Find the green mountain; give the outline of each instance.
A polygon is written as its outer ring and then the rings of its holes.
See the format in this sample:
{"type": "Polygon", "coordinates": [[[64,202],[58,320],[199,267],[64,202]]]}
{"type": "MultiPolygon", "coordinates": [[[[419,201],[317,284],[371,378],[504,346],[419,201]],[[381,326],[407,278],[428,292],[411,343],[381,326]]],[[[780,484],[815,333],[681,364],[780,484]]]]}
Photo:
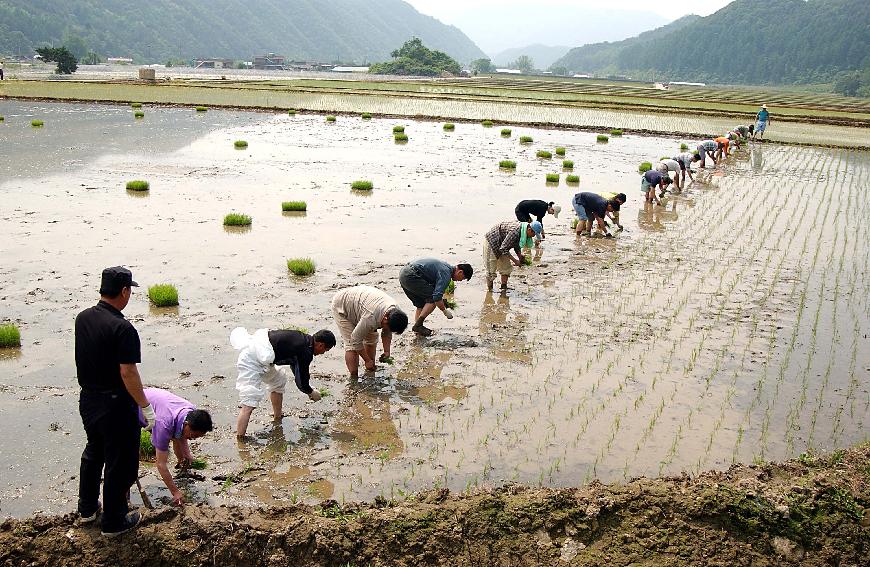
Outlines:
{"type": "Polygon", "coordinates": [[[102,56],[132,57],[138,61],[161,62],[171,58],[215,57],[249,60],[256,54],[274,52],[296,60],[338,61],[363,63],[388,59],[390,53],[412,37],[419,37],[429,47],[445,52],[463,63],[486,56],[462,31],[416,11],[412,6],[401,0],[161,0],[0,0],[0,53],[32,55],[35,47],[66,44],[77,56],[91,50],[102,56]]]}
{"type": "Polygon", "coordinates": [[[574,73],[622,74],[640,78],[750,84],[825,82],[846,71],[858,70],[870,65],[870,2],[862,0],[737,0],[712,15],[705,17],[688,16],[669,25],[621,42],[587,45],[573,49],[553,66],[564,66],[574,73]]]}

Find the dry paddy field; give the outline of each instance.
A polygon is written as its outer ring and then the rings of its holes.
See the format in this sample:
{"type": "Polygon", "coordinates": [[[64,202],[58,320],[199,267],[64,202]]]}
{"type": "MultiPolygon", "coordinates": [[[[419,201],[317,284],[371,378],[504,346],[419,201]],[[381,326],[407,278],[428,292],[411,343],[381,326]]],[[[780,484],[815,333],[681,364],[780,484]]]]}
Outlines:
{"type": "MultiPolygon", "coordinates": [[[[327,124],[324,116],[147,107],[138,121],[127,106],[0,101],[2,239],[0,320],[17,322],[24,346],[0,351],[1,515],[71,511],[83,434],[77,412],[72,326],[75,313],[95,302],[100,270],[107,265],[128,264],[141,285],[126,312],[143,338],[143,381],[175,391],[214,412],[217,430],[194,446],[209,466],[185,486],[192,501],[244,504],[368,500],[437,487],[462,490],[513,482],[556,487],[714,469],[848,446],[867,440],[870,415],[870,223],[870,152],[752,143],[657,208],[641,204],[637,164],[675,153],[685,138],[624,135],[599,145],[593,132],[514,127],[510,138],[478,124],[460,123],[449,133],[438,122],[341,116],[327,124]],[[403,263],[423,255],[480,265],[482,235],[492,224],[512,218],[514,205],[523,198],[553,199],[564,207],[561,219],[546,218],[547,240],[533,254],[534,264],[517,270],[507,295],[485,293],[482,274],[456,287],[456,319],[431,318],[437,334],[428,340],[403,335],[394,348],[395,363],[357,381],[345,377],[340,351],[317,357],[313,384],[329,394],[314,404],[288,386],[283,422],[273,427],[264,409],[255,411],[251,442],[235,442],[235,357],[227,337],[234,326],[332,328],[330,300],[335,290],[354,283],[381,286],[410,311],[396,278],[403,263]],[[624,191],[630,198],[622,213],[626,230],[613,239],[576,239],[570,228],[571,196],[579,190],[624,191]],[[150,307],[144,288],[155,283],[174,283],[181,299],[177,308],[150,307]],[[559,160],[534,156],[563,145],[581,183],[568,186],[559,160]],[[286,259],[310,256],[318,270],[308,278],[288,274],[286,259]],[[232,211],[253,217],[249,228],[223,228],[222,219],[232,211]],[[307,201],[306,213],[282,213],[282,201],[307,201]],[[129,180],[148,180],[149,192],[126,191],[129,180]],[[372,180],[371,192],[351,191],[353,180],[372,180]],[[395,125],[404,125],[408,143],[394,143],[395,125]],[[516,173],[498,169],[504,159],[517,161],[516,173]],[[546,173],[560,173],[560,183],[545,185],[546,173]]],[[[155,501],[168,496],[150,463],[142,482],[155,501]]]]}

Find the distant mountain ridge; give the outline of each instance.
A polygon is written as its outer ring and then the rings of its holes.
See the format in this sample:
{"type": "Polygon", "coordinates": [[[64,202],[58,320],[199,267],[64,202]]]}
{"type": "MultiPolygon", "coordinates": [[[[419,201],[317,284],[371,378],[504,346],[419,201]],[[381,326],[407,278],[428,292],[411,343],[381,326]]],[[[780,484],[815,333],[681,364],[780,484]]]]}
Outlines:
{"type": "Polygon", "coordinates": [[[737,0],[708,17],[687,16],[668,25],[620,42],[591,44],[575,48],[554,64],[575,73],[628,74],[638,78],[757,84],[829,81],[839,73],[870,66],[870,2],[863,0],[737,0]]]}
{"type": "Polygon", "coordinates": [[[565,55],[571,48],[568,46],[554,46],[539,44],[534,44],[525,47],[511,48],[500,52],[492,56],[491,60],[495,65],[500,67],[514,62],[519,56],[526,55],[532,59],[537,69],[548,69],[552,63],[565,55]]]}
{"type": "Polygon", "coordinates": [[[462,63],[486,56],[462,31],[421,13],[402,0],[208,0],[148,0],[144,2],[125,0],[0,0],[0,54],[32,53],[33,48],[49,44],[57,46],[67,43],[83,45],[102,56],[127,56],[137,60],[162,61],[172,58],[214,57],[248,60],[254,55],[269,52],[279,53],[291,59],[367,63],[389,59],[390,52],[412,37],[419,37],[428,47],[446,52],[462,63]]]}

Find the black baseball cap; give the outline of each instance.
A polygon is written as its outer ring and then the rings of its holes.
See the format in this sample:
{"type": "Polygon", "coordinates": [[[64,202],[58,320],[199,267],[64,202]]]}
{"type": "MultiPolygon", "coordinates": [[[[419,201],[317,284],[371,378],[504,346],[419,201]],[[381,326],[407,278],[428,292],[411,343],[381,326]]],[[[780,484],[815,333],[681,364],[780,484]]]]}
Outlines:
{"type": "Polygon", "coordinates": [[[140,285],[132,279],[132,272],[124,267],[117,266],[103,269],[101,281],[100,294],[105,296],[112,297],[116,296],[121,292],[124,287],[137,287],[140,285]]]}

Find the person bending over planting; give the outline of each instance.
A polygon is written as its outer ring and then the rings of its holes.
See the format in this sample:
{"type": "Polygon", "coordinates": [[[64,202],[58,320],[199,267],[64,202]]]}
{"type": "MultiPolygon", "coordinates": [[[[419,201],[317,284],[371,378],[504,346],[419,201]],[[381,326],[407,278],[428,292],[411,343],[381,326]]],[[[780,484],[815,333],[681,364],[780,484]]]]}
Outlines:
{"type": "Polygon", "coordinates": [[[282,415],[283,396],[287,379],[285,367],[290,367],[294,375],[296,387],[313,401],[320,400],[321,394],[309,385],[310,376],[309,368],[314,356],[322,355],[337,344],[333,332],[326,330],[317,331],[313,336],[296,330],[275,330],[259,329],[251,336],[244,328],[238,327],[230,333],[230,342],[234,348],[241,351],[237,360],[238,376],[236,386],[240,399],[240,411],[237,421],[237,438],[245,437],[252,412],[268,393],[272,405],[274,422],[280,422],[282,415]]]}
{"type": "Polygon", "coordinates": [[[412,329],[415,333],[425,336],[431,336],[434,332],[423,325],[427,316],[433,312],[436,307],[441,310],[448,319],[453,319],[452,310],[448,309],[444,303],[443,296],[450,282],[470,280],[474,271],[470,264],[464,263],[453,266],[445,262],[431,258],[422,258],[409,263],[401,269],[399,276],[400,286],[416,308],[415,323],[412,329]]]}
{"type": "Polygon", "coordinates": [[[718,144],[718,148],[716,152],[716,161],[720,161],[729,156],[731,145],[731,140],[726,136],[716,137],[714,141],[718,144]]]}
{"type": "Polygon", "coordinates": [[[531,247],[534,237],[542,235],[543,227],[539,221],[530,222],[506,221],[494,226],[486,233],[483,244],[483,257],[487,272],[487,290],[492,292],[496,271],[501,274],[501,289],[504,293],[507,289],[507,283],[512,270],[512,264],[518,266],[522,265],[524,259],[522,248],[531,247]],[[510,255],[511,248],[516,252],[516,258],[510,255]]]}
{"type": "Polygon", "coordinates": [[[408,326],[408,317],[397,305],[395,300],[379,289],[370,286],[360,285],[341,290],[333,296],[332,307],[335,320],[343,339],[345,350],[345,362],[351,377],[357,379],[359,370],[359,360],[362,359],[366,370],[372,372],[376,370],[376,348],[379,329],[384,352],[379,359],[380,362],[390,362],[392,333],[401,334],[408,326]]]}
{"type": "Polygon", "coordinates": [[[715,166],[717,162],[716,153],[719,149],[719,145],[716,141],[708,139],[700,143],[697,147],[697,152],[700,157],[700,167],[704,169],[708,156],[712,161],[715,166]]]}
{"type": "Polygon", "coordinates": [[[621,206],[626,200],[625,194],[619,193],[609,200],[598,193],[583,192],[574,195],[572,203],[579,219],[576,230],[577,235],[590,236],[595,221],[602,233],[610,237],[604,220],[608,213],[618,212],[621,206]]]}
{"type": "MultiPolygon", "coordinates": [[[[170,442],[178,462],[176,468],[186,469],[192,464],[193,458],[187,440],[200,438],[213,429],[212,419],[208,411],[198,409],[190,402],[166,390],[154,388],[145,388],[144,393],[155,414],[155,421],[151,433],[151,441],[156,453],[156,461],[158,472],[172,496],[173,504],[181,506],[184,502],[183,495],[174,482],[168,467],[168,453],[170,442]]],[[[140,411],[140,423],[145,422],[140,411]]]]}
{"type": "Polygon", "coordinates": [[[686,187],[686,175],[689,175],[690,180],[694,181],[693,173],[691,167],[692,163],[699,161],[701,158],[699,154],[691,152],[685,152],[671,158],[680,165],[680,181],[679,185],[682,189],[686,187]]]}
{"type": "Polygon", "coordinates": [[[535,238],[536,247],[541,241],[545,239],[545,232],[543,228],[543,223],[544,217],[548,212],[558,219],[558,216],[561,211],[561,207],[553,202],[548,202],[541,200],[523,200],[515,207],[515,214],[518,221],[528,223],[532,222],[532,215],[542,224],[541,236],[535,238]]]}
{"type": "Polygon", "coordinates": [[[642,175],[641,186],[641,191],[644,195],[646,202],[650,203],[655,202],[661,205],[660,197],[656,195],[656,188],[660,188],[662,197],[666,188],[671,182],[671,178],[656,170],[649,170],[642,175]]]}
{"type": "Polygon", "coordinates": [[[667,158],[661,160],[655,167],[656,170],[665,175],[673,174],[673,180],[675,187],[678,191],[682,189],[681,180],[681,174],[684,175],[683,165],[677,160],[671,158],[667,158]]]}

